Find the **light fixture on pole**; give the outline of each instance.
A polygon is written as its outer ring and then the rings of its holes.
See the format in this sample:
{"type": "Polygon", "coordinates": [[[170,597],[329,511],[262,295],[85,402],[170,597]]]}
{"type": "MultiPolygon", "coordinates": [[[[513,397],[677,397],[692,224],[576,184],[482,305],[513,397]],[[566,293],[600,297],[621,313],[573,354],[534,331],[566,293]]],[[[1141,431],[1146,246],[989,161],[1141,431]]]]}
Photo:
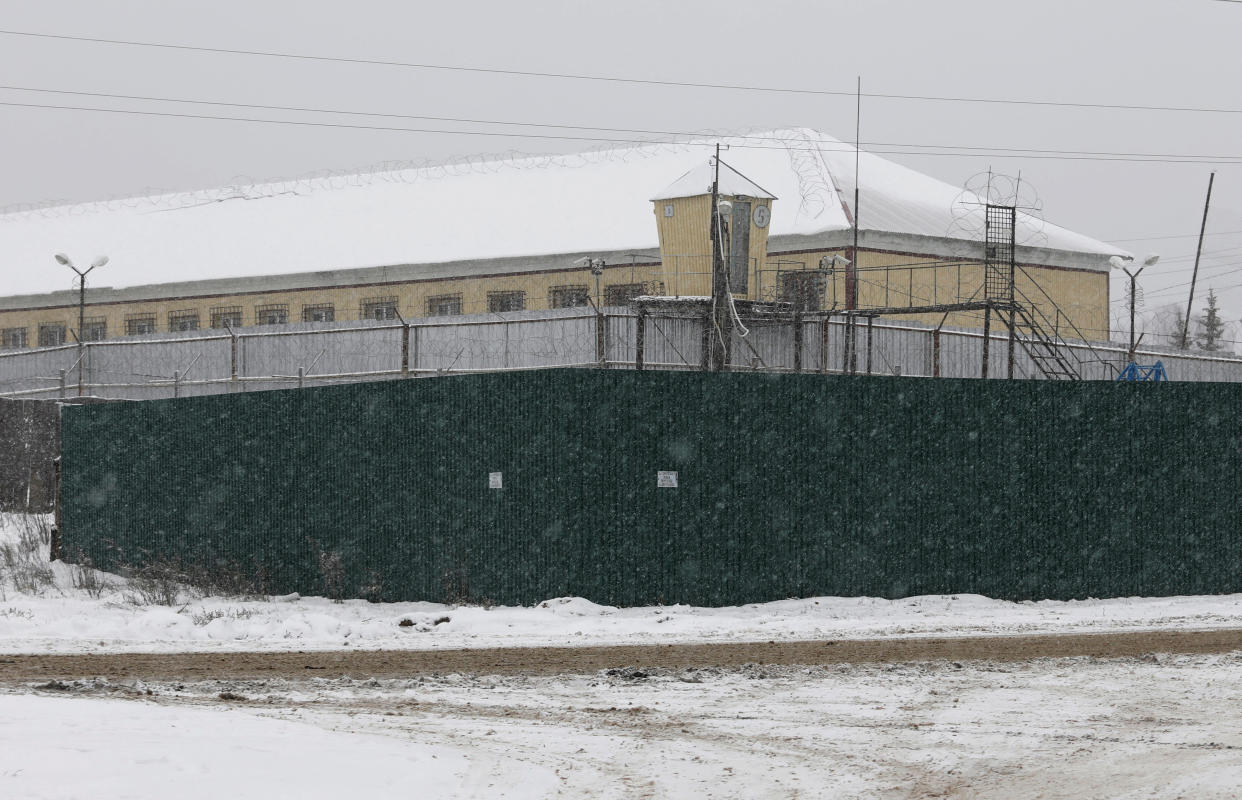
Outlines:
{"type": "Polygon", "coordinates": [[[1130,279],[1129,305],[1130,315],[1128,361],[1133,362],[1137,342],[1135,336],[1135,325],[1137,290],[1136,282],[1139,274],[1146,268],[1155,264],[1160,259],[1158,254],[1150,254],[1138,269],[1132,272],[1125,266],[1127,260],[1117,256],[1112,256],[1109,263],[1115,268],[1121,269],[1130,279]]]}
{"type": "Polygon", "coordinates": [[[77,268],[65,253],[57,253],[54,257],[57,263],[68,267],[79,276],[79,322],[76,335],[78,342],[78,370],[79,374],[78,389],[78,395],[82,397],[83,391],[84,331],[84,316],[85,298],[84,291],[86,275],[94,269],[106,265],[109,260],[107,256],[99,256],[92,263],[90,267],[83,271],[77,268]]]}

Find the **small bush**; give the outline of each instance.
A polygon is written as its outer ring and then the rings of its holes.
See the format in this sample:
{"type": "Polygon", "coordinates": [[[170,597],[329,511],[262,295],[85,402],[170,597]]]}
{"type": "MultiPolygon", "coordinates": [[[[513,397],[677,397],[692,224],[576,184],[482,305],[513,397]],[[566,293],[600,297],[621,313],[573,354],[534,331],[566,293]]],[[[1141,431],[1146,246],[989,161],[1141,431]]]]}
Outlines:
{"type": "Polygon", "coordinates": [[[91,598],[99,598],[106,591],[112,588],[112,582],[105,577],[104,573],[94,569],[89,558],[84,558],[72,566],[71,571],[72,586],[76,589],[83,591],[91,598]]]}
{"type": "Polygon", "coordinates": [[[142,566],[127,568],[121,573],[129,579],[129,591],[126,597],[133,603],[139,605],[161,605],[172,606],[178,604],[182,596],[187,590],[187,576],[177,561],[169,559],[153,561],[142,566]]]}

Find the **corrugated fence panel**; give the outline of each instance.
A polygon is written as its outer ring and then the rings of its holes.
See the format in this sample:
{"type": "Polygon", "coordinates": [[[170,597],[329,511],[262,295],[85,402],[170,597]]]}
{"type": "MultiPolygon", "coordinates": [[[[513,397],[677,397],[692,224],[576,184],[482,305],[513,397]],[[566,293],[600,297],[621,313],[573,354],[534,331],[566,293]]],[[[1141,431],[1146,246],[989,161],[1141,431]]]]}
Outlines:
{"type": "Polygon", "coordinates": [[[261,574],[269,592],[342,593],[375,598],[528,603],[568,593],[611,604],[667,603],[732,604],[810,595],[881,596],[968,592],[1013,599],[1242,592],[1242,518],[1235,479],[1242,467],[1242,391],[1230,384],[937,380],[779,374],[550,370],[64,408],[63,515],[65,548],[107,569],[168,558],[261,574]],[[676,471],[677,489],[658,486],[659,471],[676,471]],[[501,488],[489,488],[489,473],[500,473],[501,488]]]}

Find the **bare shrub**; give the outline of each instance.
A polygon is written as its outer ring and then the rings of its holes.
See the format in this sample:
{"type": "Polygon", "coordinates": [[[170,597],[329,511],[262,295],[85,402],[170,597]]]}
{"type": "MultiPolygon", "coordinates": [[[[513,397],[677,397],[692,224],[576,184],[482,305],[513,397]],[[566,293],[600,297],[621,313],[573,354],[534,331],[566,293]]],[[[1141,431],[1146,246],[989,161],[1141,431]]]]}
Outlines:
{"type": "Polygon", "coordinates": [[[103,573],[93,568],[89,561],[73,565],[71,572],[72,587],[85,592],[91,598],[99,598],[106,591],[112,588],[112,582],[106,579],[103,573]]]}
{"type": "Polygon", "coordinates": [[[24,531],[19,534],[17,544],[0,544],[0,566],[2,570],[0,577],[7,577],[17,592],[24,594],[40,594],[53,584],[53,576],[50,566],[39,552],[39,544],[37,538],[27,537],[24,531]]]}
{"type": "Polygon", "coordinates": [[[254,612],[243,608],[232,608],[228,609],[201,609],[191,614],[191,619],[194,625],[202,627],[217,619],[228,619],[239,620],[251,618],[254,612]]]}
{"type": "Polygon", "coordinates": [[[187,592],[188,586],[187,576],[181,564],[176,559],[159,559],[137,567],[129,567],[122,571],[123,575],[129,579],[129,591],[126,596],[133,603],[139,605],[177,605],[183,594],[187,592]]]}

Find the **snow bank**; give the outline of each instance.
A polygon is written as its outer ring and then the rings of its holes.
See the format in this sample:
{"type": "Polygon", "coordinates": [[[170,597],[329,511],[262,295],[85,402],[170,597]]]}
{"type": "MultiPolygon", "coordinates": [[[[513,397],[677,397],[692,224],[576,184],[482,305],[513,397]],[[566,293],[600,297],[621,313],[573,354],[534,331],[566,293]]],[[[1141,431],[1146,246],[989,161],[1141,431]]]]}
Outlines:
{"type": "MultiPolygon", "coordinates": [[[[975,635],[1175,628],[1242,628],[1242,595],[1010,603],[974,595],[925,596],[900,599],[819,597],[724,608],[704,608],[679,605],[621,609],[578,598],[553,598],[529,607],[487,607],[416,603],[373,604],[360,600],[336,602],[320,597],[288,596],[261,600],[197,596],[187,590],[173,606],[147,604],[125,579],[58,562],[48,565],[46,543],[30,554],[26,572],[43,570],[47,581],[26,579],[21,587],[0,558],[0,652],[227,651],[334,649],[431,649],[471,647],[544,646],[827,639],[941,635],[975,635]]],[[[30,542],[31,520],[15,515],[0,515],[0,549],[30,542]]]]}

